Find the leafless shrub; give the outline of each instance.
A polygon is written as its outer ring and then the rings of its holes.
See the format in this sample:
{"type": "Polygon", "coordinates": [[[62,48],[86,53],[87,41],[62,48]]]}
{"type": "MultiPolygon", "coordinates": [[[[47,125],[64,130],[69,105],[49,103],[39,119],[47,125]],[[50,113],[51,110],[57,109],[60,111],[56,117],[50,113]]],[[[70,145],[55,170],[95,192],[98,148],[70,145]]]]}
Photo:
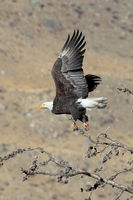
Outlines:
{"type": "Polygon", "coordinates": [[[79,133],[87,137],[90,142],[86,155],[87,159],[93,158],[97,158],[98,155],[101,155],[101,166],[95,166],[95,169],[91,172],[87,170],[79,169],[73,166],[65,160],[59,160],[56,158],[49,152],[44,149],[39,147],[33,148],[26,148],[18,149],[4,156],[5,157],[0,157],[0,166],[4,165],[4,161],[5,162],[10,159],[15,157],[19,154],[23,154],[24,152],[33,151],[37,151],[38,155],[32,162],[31,166],[27,169],[21,169],[23,176],[23,182],[32,177],[39,174],[47,176],[52,176],[58,179],[56,181],[66,184],[68,183],[70,178],[77,176],[85,176],[94,180],[94,184],[87,184],[85,188],[81,188],[81,192],[89,192],[89,200],[91,200],[91,194],[99,188],[102,188],[108,185],[118,190],[118,194],[115,196],[114,200],[118,200],[125,193],[129,193],[129,199],[133,199],[133,182],[128,185],[117,183],[116,179],[124,174],[133,173],[133,160],[128,160],[127,164],[130,167],[119,169],[109,177],[105,177],[99,174],[106,170],[103,163],[106,163],[115,156],[118,156],[123,153],[123,155],[128,154],[133,154],[133,148],[126,145],[112,138],[107,134],[108,129],[103,133],[99,134],[95,139],[95,140],[90,137],[87,132],[79,129],[79,133]],[[45,160],[42,162],[39,161],[39,154],[44,154],[45,160]],[[54,171],[51,171],[49,167],[51,163],[55,165],[54,171]]]}

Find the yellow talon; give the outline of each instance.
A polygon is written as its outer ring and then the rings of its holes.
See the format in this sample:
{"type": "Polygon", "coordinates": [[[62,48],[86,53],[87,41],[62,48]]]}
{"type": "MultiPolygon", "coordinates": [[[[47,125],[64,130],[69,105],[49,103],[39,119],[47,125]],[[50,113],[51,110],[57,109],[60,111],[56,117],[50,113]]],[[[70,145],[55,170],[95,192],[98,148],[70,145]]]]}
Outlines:
{"type": "Polygon", "coordinates": [[[83,123],[83,127],[85,130],[89,130],[89,124],[87,123],[83,123]]]}
{"type": "Polygon", "coordinates": [[[78,125],[77,127],[76,123],[73,123],[71,127],[73,130],[74,131],[78,130],[78,125]]]}

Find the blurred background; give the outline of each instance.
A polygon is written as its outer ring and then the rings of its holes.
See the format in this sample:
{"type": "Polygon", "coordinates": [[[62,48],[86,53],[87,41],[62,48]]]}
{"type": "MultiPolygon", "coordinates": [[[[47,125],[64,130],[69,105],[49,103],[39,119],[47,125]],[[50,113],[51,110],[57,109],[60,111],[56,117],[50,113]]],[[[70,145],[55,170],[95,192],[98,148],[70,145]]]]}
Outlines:
{"type": "MultiPolygon", "coordinates": [[[[90,162],[85,156],[89,142],[86,138],[72,131],[70,127],[72,122],[65,115],[61,116],[57,116],[43,110],[38,110],[37,106],[43,102],[52,100],[55,95],[55,88],[53,80],[51,76],[51,69],[66,39],[68,34],[72,34],[74,29],[78,29],[84,33],[87,42],[84,63],[84,72],[98,75],[102,77],[102,84],[89,96],[104,96],[108,98],[108,108],[101,110],[95,110],[88,113],[90,117],[90,127],[89,134],[94,137],[105,130],[110,127],[109,135],[130,146],[132,145],[133,115],[131,111],[132,107],[133,97],[125,95],[117,90],[118,87],[126,87],[132,90],[133,64],[133,11],[132,0],[69,0],[65,1],[57,0],[5,0],[0,0],[0,131],[0,154],[1,156],[17,148],[30,147],[43,147],[59,158],[67,160],[75,166],[79,168],[91,169],[95,164],[94,160],[90,162]]],[[[0,200],[19,200],[64,199],[68,200],[85,199],[88,194],[80,192],[80,187],[84,185],[86,179],[81,181],[78,177],[72,180],[66,185],[57,183],[55,179],[49,177],[39,176],[34,177],[22,183],[21,167],[29,167],[32,161],[33,154],[28,153],[6,162],[0,169],[0,200]]],[[[99,191],[93,195],[93,199],[111,199],[112,192],[109,187],[104,194],[99,191]]],[[[117,169],[117,163],[111,161],[111,171],[117,169]]]]}

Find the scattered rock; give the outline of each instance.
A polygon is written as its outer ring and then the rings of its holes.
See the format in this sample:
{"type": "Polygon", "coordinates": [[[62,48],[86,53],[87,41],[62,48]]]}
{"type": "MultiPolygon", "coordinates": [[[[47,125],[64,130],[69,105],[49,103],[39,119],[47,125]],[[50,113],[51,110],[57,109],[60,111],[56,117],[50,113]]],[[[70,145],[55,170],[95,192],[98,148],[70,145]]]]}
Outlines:
{"type": "Polygon", "coordinates": [[[120,36],[119,39],[122,40],[126,40],[126,37],[124,36],[120,36]]]}
{"type": "Polygon", "coordinates": [[[53,194],[51,198],[51,199],[56,200],[58,199],[58,195],[54,194],[53,194]]]}
{"type": "Polygon", "coordinates": [[[51,2],[47,2],[49,3],[47,5],[51,7],[54,6],[51,2]]]}
{"type": "Polygon", "coordinates": [[[101,120],[100,126],[101,125],[102,126],[107,124],[114,123],[115,119],[115,117],[113,116],[109,116],[101,120]]]}
{"type": "Polygon", "coordinates": [[[96,22],[92,23],[95,25],[93,26],[99,27],[100,25],[100,23],[96,22]]]}
{"type": "Polygon", "coordinates": [[[50,19],[46,19],[44,22],[44,24],[45,26],[56,30],[57,29],[62,29],[62,25],[58,20],[52,19],[48,18],[50,19]]]}
{"type": "Polygon", "coordinates": [[[30,128],[34,128],[36,124],[35,122],[32,122],[29,124],[30,128]]]}
{"type": "Polygon", "coordinates": [[[119,0],[114,0],[115,3],[119,3],[119,0]]]}
{"type": "Polygon", "coordinates": [[[88,4],[92,7],[94,7],[96,5],[93,3],[88,4]]]}
{"type": "MultiPolygon", "coordinates": [[[[5,99],[4,96],[0,95],[0,99],[3,100],[5,99]]],[[[1,91],[0,90],[0,92],[1,92],[1,91]]]]}
{"type": "Polygon", "coordinates": [[[6,144],[0,144],[0,153],[7,151],[6,144]]]}
{"type": "Polygon", "coordinates": [[[0,110],[6,110],[7,108],[8,107],[3,104],[0,104],[0,110]]]}
{"type": "Polygon", "coordinates": [[[133,29],[128,29],[128,32],[133,33],[133,29]]]}
{"type": "Polygon", "coordinates": [[[25,115],[25,116],[29,118],[32,117],[32,114],[29,112],[23,114],[25,115]]]}
{"type": "Polygon", "coordinates": [[[80,6],[78,6],[73,10],[79,15],[77,16],[82,17],[80,16],[84,13],[80,6]]]}
{"type": "Polygon", "coordinates": [[[109,6],[108,8],[107,6],[106,11],[110,12],[112,10],[109,6]]]}
{"type": "Polygon", "coordinates": [[[0,75],[4,76],[6,74],[4,70],[1,70],[0,73],[0,75]]]}
{"type": "Polygon", "coordinates": [[[2,183],[6,186],[9,186],[9,182],[6,180],[5,179],[2,183]]]}
{"type": "Polygon", "coordinates": [[[2,187],[0,187],[0,191],[4,191],[4,188],[2,187]]]}
{"type": "Polygon", "coordinates": [[[112,18],[115,20],[119,20],[119,17],[117,15],[113,15],[112,18]]]}
{"type": "Polygon", "coordinates": [[[99,194],[98,196],[99,198],[106,199],[106,195],[102,194],[99,194]]]}
{"type": "Polygon", "coordinates": [[[40,8],[44,8],[45,6],[44,2],[43,4],[41,0],[30,0],[33,5],[40,8]]]}
{"type": "Polygon", "coordinates": [[[6,92],[6,90],[2,88],[0,88],[0,93],[6,92]]]}

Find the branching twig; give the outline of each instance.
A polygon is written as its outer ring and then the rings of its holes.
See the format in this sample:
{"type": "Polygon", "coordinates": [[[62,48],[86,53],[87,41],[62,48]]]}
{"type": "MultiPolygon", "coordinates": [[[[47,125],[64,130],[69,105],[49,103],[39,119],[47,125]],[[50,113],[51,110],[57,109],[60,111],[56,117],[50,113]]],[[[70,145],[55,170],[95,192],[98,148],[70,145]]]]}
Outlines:
{"type": "MultiPolygon", "coordinates": [[[[116,172],[108,178],[106,178],[98,174],[96,173],[98,173],[104,169],[101,165],[100,169],[96,168],[94,172],[83,170],[78,169],[74,167],[68,162],[64,160],[59,160],[54,157],[51,153],[42,148],[38,147],[34,148],[24,148],[20,149],[20,148],[7,155],[3,157],[0,157],[0,162],[3,163],[8,160],[18,155],[28,151],[39,151],[37,152],[47,156],[43,162],[39,162],[38,159],[39,153],[38,155],[33,161],[31,166],[27,169],[23,169],[23,167],[21,170],[24,175],[23,177],[23,181],[27,180],[29,177],[40,174],[43,175],[48,176],[52,176],[57,177],[57,178],[59,182],[68,183],[69,179],[76,176],[80,175],[89,177],[97,181],[92,186],[86,187],[88,188],[84,191],[94,191],[98,189],[96,188],[104,187],[107,185],[109,185],[119,190],[119,193],[115,199],[116,200],[120,198],[124,192],[128,193],[133,194],[133,190],[132,186],[125,186],[127,185],[117,183],[115,179],[120,175],[131,172],[133,172],[133,167],[129,168],[125,168],[116,172]],[[49,166],[52,162],[56,167],[54,170],[54,172],[45,170],[45,166],[49,166]],[[40,167],[44,167],[44,170],[40,170],[40,167]]],[[[133,153],[133,148],[127,146],[115,139],[113,139],[107,135],[107,131],[104,133],[102,133],[97,136],[95,140],[91,140],[91,144],[87,152],[88,158],[90,158],[97,155],[98,154],[106,153],[103,159],[103,163],[112,157],[114,150],[115,154],[115,155],[119,155],[118,151],[119,147],[120,149],[124,149],[126,152],[133,153]],[[100,147],[102,149],[97,149],[100,147]]],[[[87,134],[86,132],[86,136],[89,140],[90,139],[87,134]]],[[[129,164],[132,165],[132,159],[129,164]]]]}
{"type": "Polygon", "coordinates": [[[105,183],[123,191],[129,192],[129,193],[133,194],[133,188],[118,184],[111,180],[108,180],[97,175],[86,171],[78,170],[80,171],[76,170],[75,170],[66,174],[67,173],[53,173],[49,172],[37,171],[33,171],[33,172],[26,170],[22,170],[22,171],[27,177],[39,174],[44,175],[53,176],[60,177],[62,179],[63,177],[67,178],[79,175],[84,175],[92,178],[98,180],[93,187],[91,187],[89,191],[96,190],[99,186],[104,184],[105,183]]]}
{"type": "Polygon", "coordinates": [[[114,200],[119,200],[123,193],[124,193],[123,189],[122,191],[121,189],[119,193],[114,200]]]}
{"type": "Polygon", "coordinates": [[[125,88],[117,88],[118,90],[122,92],[127,94],[128,95],[133,95],[133,91],[129,90],[131,89],[125,88]]]}
{"type": "Polygon", "coordinates": [[[130,172],[133,172],[133,167],[131,168],[126,168],[122,170],[117,172],[111,176],[108,180],[114,180],[118,175],[130,172]]]}

